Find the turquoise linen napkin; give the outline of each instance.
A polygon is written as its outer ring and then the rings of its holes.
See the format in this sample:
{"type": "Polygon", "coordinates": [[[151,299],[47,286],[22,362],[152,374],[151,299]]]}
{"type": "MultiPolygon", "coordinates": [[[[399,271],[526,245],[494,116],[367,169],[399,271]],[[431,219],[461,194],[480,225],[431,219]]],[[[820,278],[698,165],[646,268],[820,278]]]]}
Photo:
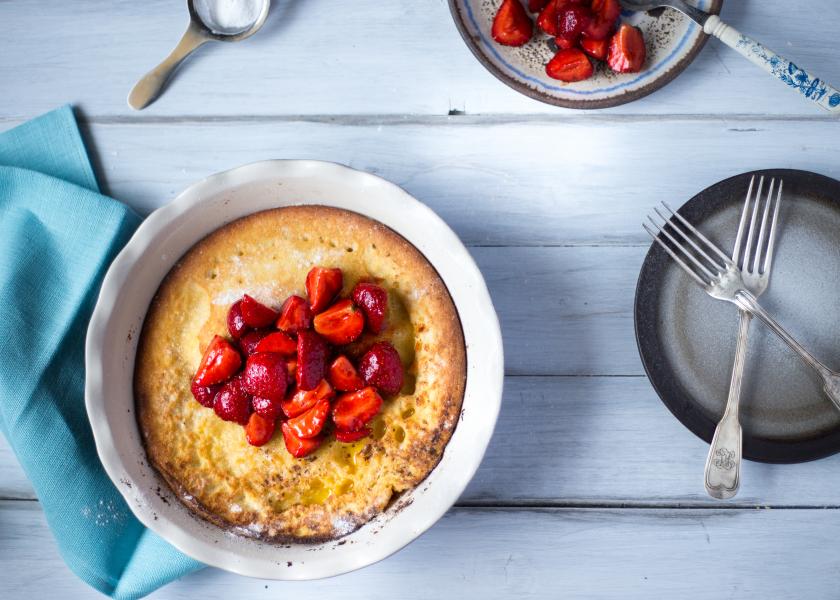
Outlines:
{"type": "Polygon", "coordinates": [[[132,514],[103,469],[97,455],[84,404],[84,347],[86,331],[104,273],[111,261],[142,220],[126,206],[100,194],[71,107],[63,107],[0,135],[0,304],[3,308],[0,336],[0,426],[36,492],[62,556],[71,570],[94,588],[113,597],[123,599],[140,598],[168,582],[204,565],[186,557],[144,527],[132,514]]]}

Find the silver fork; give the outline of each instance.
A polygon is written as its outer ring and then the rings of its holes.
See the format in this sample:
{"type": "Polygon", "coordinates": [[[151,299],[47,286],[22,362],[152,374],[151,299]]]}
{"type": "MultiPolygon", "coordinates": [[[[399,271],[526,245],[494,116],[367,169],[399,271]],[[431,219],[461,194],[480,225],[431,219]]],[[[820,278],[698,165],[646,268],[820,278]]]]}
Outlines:
{"type": "Polygon", "coordinates": [[[754,40],[742,34],[731,26],[723,22],[718,16],[701,11],[683,0],[620,0],[622,7],[627,10],[642,12],[662,7],[668,7],[683,13],[702,27],[704,32],[717,38],[751,62],[816,104],[832,113],[840,113],[840,91],[831,86],[823,79],[818,78],[754,40]]]}
{"type": "Polygon", "coordinates": [[[714,298],[732,303],[758,317],[796,353],[804,362],[815,370],[822,379],[825,393],[838,409],[840,409],[840,374],[830,370],[803,347],[760,305],[745,283],[740,268],[718,248],[684,218],[662,203],[670,215],[660,226],[654,219],[649,217],[654,229],[644,223],[643,227],[698,285],[714,298]]]}
{"type": "MultiPolygon", "coordinates": [[[[742,431],[739,421],[739,402],[746,356],[748,336],[752,315],[741,308],[735,358],[725,411],[715,431],[705,466],[704,484],[709,495],[719,499],[728,499],[734,497],[739,489],[742,445],[742,431]]],[[[737,266],[741,265],[742,279],[748,290],[757,298],[768,288],[780,205],[782,197],[783,181],[779,182],[777,195],[774,200],[775,179],[771,179],[760,223],[757,227],[764,183],[764,176],[759,177],[757,190],[753,199],[755,179],[754,175],[750,181],[737,232],[732,261],[737,266]]]]}

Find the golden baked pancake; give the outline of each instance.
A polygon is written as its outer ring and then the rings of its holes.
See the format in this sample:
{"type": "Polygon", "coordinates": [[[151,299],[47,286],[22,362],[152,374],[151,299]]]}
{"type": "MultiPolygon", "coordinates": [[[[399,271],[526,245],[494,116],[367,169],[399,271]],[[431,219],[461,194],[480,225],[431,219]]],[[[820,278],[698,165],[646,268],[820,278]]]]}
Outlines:
{"type": "Polygon", "coordinates": [[[437,465],[458,421],[466,379],[466,355],[462,329],[453,301],[437,272],[412,244],[382,224],[349,211],[320,206],[279,208],[254,214],[220,228],[193,247],[169,272],[151,303],[140,338],[135,367],[135,391],[138,419],[148,458],[184,504],[206,519],[244,534],[275,542],[294,540],[322,541],[348,534],[385,509],[398,494],[416,486],[437,465]],[[224,421],[191,397],[190,382],[206,347],[215,334],[227,335],[226,316],[231,304],[247,293],[276,310],[292,293],[306,297],[304,282],[308,271],[314,266],[339,267],[344,271],[343,296],[361,279],[376,280],[389,292],[388,327],[376,336],[366,333],[347,350],[354,359],[378,339],[389,340],[398,351],[407,376],[401,394],[388,398],[372,424],[373,436],[348,445],[330,436],[314,454],[298,460],[287,451],[280,431],[263,447],[249,446],[239,424],[224,421]]]}

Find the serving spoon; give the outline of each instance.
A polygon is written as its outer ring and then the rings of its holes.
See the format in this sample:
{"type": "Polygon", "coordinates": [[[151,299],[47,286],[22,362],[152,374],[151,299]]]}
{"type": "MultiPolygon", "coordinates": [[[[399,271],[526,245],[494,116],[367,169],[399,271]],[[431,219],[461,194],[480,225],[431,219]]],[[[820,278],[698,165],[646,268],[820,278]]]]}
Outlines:
{"type": "Polygon", "coordinates": [[[683,0],[620,0],[621,5],[626,9],[632,11],[647,11],[663,7],[668,7],[683,13],[702,27],[704,32],[717,38],[743,56],[810,100],[832,113],[840,114],[840,91],[821,79],[811,76],[808,72],[754,40],[742,34],[734,28],[721,21],[719,17],[700,10],[688,4],[683,0]]]}
{"type": "MultiPolygon", "coordinates": [[[[159,96],[171,74],[191,53],[204,44],[211,41],[234,42],[242,41],[257,32],[263,25],[267,17],[271,0],[261,0],[261,5],[254,21],[240,28],[233,30],[217,27],[211,22],[205,22],[196,7],[196,0],[187,0],[190,19],[188,28],[175,48],[162,62],[140,79],[130,92],[128,98],[128,103],[134,110],[141,110],[150,104],[159,96]]],[[[202,3],[207,4],[206,0],[197,0],[202,3]]]]}

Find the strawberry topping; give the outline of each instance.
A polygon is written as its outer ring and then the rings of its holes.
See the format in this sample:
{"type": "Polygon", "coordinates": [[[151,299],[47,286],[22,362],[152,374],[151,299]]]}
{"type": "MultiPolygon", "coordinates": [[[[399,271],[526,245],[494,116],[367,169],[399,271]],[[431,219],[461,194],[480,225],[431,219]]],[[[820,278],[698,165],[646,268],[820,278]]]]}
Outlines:
{"type": "Polygon", "coordinates": [[[388,296],[386,290],[380,286],[373,283],[360,282],[353,289],[352,296],[353,302],[363,310],[365,316],[365,320],[368,330],[375,334],[379,333],[384,329],[388,306],[388,296]]]}
{"type": "Polygon", "coordinates": [[[295,417],[289,419],[286,423],[297,438],[308,439],[317,436],[323,429],[327,421],[330,405],[329,400],[321,400],[305,412],[295,417]]]}
{"type": "Polygon", "coordinates": [[[349,432],[361,429],[377,414],[381,407],[383,400],[373,387],[367,387],[356,392],[346,393],[339,396],[333,408],[332,416],[338,430],[349,432]]]}
{"type": "Polygon", "coordinates": [[[364,427],[356,431],[350,431],[336,430],[335,434],[337,441],[344,443],[352,443],[369,436],[372,432],[370,428],[364,427]]]}
{"type": "Polygon", "coordinates": [[[248,421],[250,413],[251,403],[249,396],[242,387],[240,378],[236,377],[225,384],[215,396],[214,405],[215,413],[221,418],[226,421],[230,421],[245,425],[248,421]]]}
{"type": "Polygon", "coordinates": [[[254,352],[270,352],[279,354],[285,357],[295,356],[297,349],[297,341],[282,331],[278,331],[273,333],[268,334],[257,342],[254,352]]]}
{"type": "Polygon", "coordinates": [[[199,386],[209,386],[223,382],[235,374],[241,366],[241,355],[227,339],[217,335],[213,339],[204,354],[194,379],[195,384],[199,386]]]}
{"type": "Polygon", "coordinates": [[[336,390],[344,392],[349,392],[356,391],[365,386],[364,380],[359,375],[356,369],[350,361],[345,355],[341,355],[332,362],[329,368],[328,377],[329,381],[336,390]]]}
{"type": "Polygon", "coordinates": [[[520,0],[503,0],[502,4],[498,10],[493,21],[491,32],[493,39],[498,43],[509,46],[521,46],[525,44],[531,39],[533,32],[533,24],[520,0]]]}
{"type": "Polygon", "coordinates": [[[297,417],[311,408],[321,400],[330,401],[335,395],[333,389],[326,380],[322,380],[315,389],[309,391],[297,389],[290,395],[280,403],[282,411],[287,417],[292,418],[297,417]]]}
{"type": "Polygon", "coordinates": [[[249,295],[245,294],[241,302],[241,311],[243,320],[247,326],[254,328],[265,327],[273,323],[277,317],[277,313],[273,310],[257,301],[249,295]]]}
{"type": "Polygon", "coordinates": [[[389,342],[377,342],[363,356],[359,364],[359,371],[363,379],[368,386],[374,386],[386,395],[396,395],[402,387],[404,378],[402,362],[396,349],[389,342]]]}
{"type": "Polygon", "coordinates": [[[341,269],[335,268],[313,267],[308,274],[306,278],[306,288],[312,312],[316,314],[320,312],[326,308],[341,289],[343,285],[343,277],[341,269]]]}
{"type": "Polygon", "coordinates": [[[297,386],[303,390],[313,390],[325,376],[328,347],[324,339],[315,332],[307,331],[299,331],[297,345],[298,361],[296,373],[297,386]]]}
{"type": "Polygon", "coordinates": [[[273,418],[268,418],[256,412],[251,414],[245,427],[245,431],[247,442],[253,446],[260,446],[264,445],[270,441],[274,434],[276,423],[273,418]]]}
{"type": "Polygon", "coordinates": [[[308,439],[300,438],[296,436],[287,422],[284,422],[281,427],[286,448],[295,458],[302,458],[310,454],[319,447],[323,440],[322,436],[308,439]]]}
{"type": "Polygon", "coordinates": [[[360,336],[364,328],[365,321],[363,312],[350,300],[341,300],[314,318],[314,330],[329,342],[336,345],[344,345],[352,342],[360,336]]]}
{"type": "Polygon", "coordinates": [[[293,335],[298,333],[299,331],[311,328],[312,322],[312,312],[306,300],[299,296],[291,296],[283,304],[280,315],[276,323],[276,327],[285,332],[293,335]]]}
{"type": "Polygon", "coordinates": [[[248,357],[242,378],[242,385],[245,391],[255,396],[279,402],[284,398],[288,384],[287,379],[288,375],[286,362],[279,354],[264,352],[257,352],[248,357]]]}
{"type": "Polygon", "coordinates": [[[227,324],[230,335],[235,339],[239,339],[247,332],[249,328],[246,324],[243,317],[241,307],[242,301],[238,301],[230,307],[227,317],[227,324]]]}

